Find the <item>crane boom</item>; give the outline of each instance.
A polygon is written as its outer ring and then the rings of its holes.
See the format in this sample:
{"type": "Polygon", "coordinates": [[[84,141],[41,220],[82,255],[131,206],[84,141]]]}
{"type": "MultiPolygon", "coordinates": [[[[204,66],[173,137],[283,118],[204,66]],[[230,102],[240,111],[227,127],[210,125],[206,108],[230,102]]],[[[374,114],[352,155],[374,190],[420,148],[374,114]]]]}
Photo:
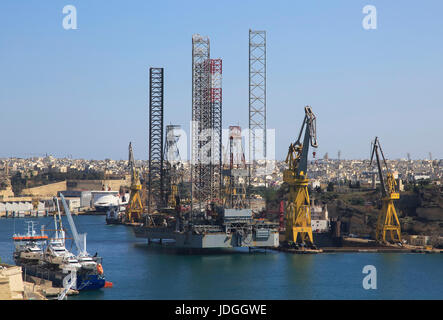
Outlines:
{"type": "MultiPolygon", "coordinates": [[[[376,158],[378,171],[379,175],[379,179],[381,187],[381,191],[383,196],[386,196],[386,189],[382,171],[382,170],[378,151],[379,147],[381,152],[381,147],[379,142],[378,137],[376,137],[373,143],[372,153],[371,156],[370,165],[372,165],[373,158],[375,153],[376,158]]],[[[387,165],[385,160],[384,162],[387,169],[387,165]]],[[[384,155],[383,158],[384,160],[384,155]]]]}
{"type": "Polygon", "coordinates": [[[135,163],[132,148],[132,144],[130,141],[129,148],[128,165],[130,169],[131,178],[130,195],[129,202],[126,211],[125,218],[126,222],[139,222],[144,211],[144,206],[141,199],[142,199],[141,193],[142,191],[142,187],[139,176],[139,173],[135,165],[135,163]]]}
{"type": "MultiPolygon", "coordinates": [[[[77,248],[78,252],[79,255],[83,255],[86,254],[86,249],[84,246],[82,249],[80,241],[80,237],[78,233],[74,222],[68,206],[63,195],[60,192],[60,196],[70,227],[74,240],[75,244],[77,248]]],[[[85,242],[85,234],[81,234],[85,242]]]]}
{"type": "Polygon", "coordinates": [[[131,173],[134,167],[135,167],[135,163],[133,153],[132,146],[132,142],[130,142],[129,145],[128,150],[129,148],[128,153],[129,153],[128,158],[128,168],[129,166],[131,173]]]}
{"type": "Polygon", "coordinates": [[[298,166],[297,170],[297,174],[307,171],[307,164],[309,148],[309,145],[316,148],[318,146],[317,142],[316,131],[316,118],[312,111],[311,107],[307,106],[305,108],[305,117],[303,121],[301,130],[300,131],[299,136],[294,145],[301,145],[300,142],[301,135],[304,127],[306,127],[305,132],[304,141],[303,139],[302,149],[298,166]]]}

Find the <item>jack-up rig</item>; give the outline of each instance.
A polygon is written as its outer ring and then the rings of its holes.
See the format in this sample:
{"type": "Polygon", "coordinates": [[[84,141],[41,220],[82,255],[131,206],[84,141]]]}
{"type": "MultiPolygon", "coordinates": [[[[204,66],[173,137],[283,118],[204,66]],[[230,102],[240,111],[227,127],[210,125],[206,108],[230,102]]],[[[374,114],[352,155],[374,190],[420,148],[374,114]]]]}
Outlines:
{"type": "MultiPolygon", "coordinates": [[[[192,38],[192,138],[190,171],[191,175],[191,191],[190,210],[165,210],[165,191],[170,190],[172,195],[178,191],[165,184],[177,184],[173,179],[164,179],[163,170],[163,154],[158,153],[157,158],[150,157],[150,174],[157,179],[150,179],[149,187],[150,199],[158,197],[158,201],[150,202],[144,224],[133,229],[137,237],[148,239],[148,243],[156,242],[163,243],[167,242],[172,247],[183,249],[225,249],[238,247],[261,248],[278,247],[279,241],[278,224],[255,219],[250,208],[246,208],[245,189],[243,185],[247,182],[248,172],[242,164],[234,168],[231,162],[228,170],[222,170],[222,59],[211,59],[209,53],[209,38],[195,34],[192,38]],[[222,198],[222,189],[223,173],[228,176],[226,189],[228,193],[224,202],[222,198]],[[154,170],[153,163],[160,169],[154,170]],[[152,182],[159,180],[158,186],[152,182]]],[[[158,135],[160,139],[154,141],[150,134],[150,154],[154,150],[163,150],[161,133],[163,126],[163,68],[156,68],[161,70],[159,80],[161,88],[157,99],[151,105],[150,133],[156,128],[162,128],[158,135]],[[160,112],[153,112],[158,104],[160,112]]],[[[238,133],[231,140],[230,148],[232,152],[238,133]]],[[[156,88],[151,80],[151,99],[156,88]]]]}
{"type": "Polygon", "coordinates": [[[295,143],[290,144],[286,160],[289,168],[283,172],[283,180],[289,185],[288,197],[286,209],[286,224],[285,241],[287,246],[297,246],[300,244],[309,246],[315,248],[313,239],[311,223],[310,202],[308,187],[307,169],[309,145],[315,148],[318,147],[316,133],[316,118],[312,111],[311,107],[305,106],[305,115],[299,135],[295,143]],[[305,128],[303,143],[301,143],[301,138],[305,128]]]}
{"type": "Polygon", "coordinates": [[[389,169],[382,150],[378,137],[377,136],[372,144],[372,151],[370,164],[371,166],[375,154],[376,158],[381,190],[382,196],[382,208],[377,220],[376,231],[376,241],[380,243],[387,243],[386,232],[390,231],[390,241],[393,242],[401,243],[401,230],[399,221],[394,204],[394,200],[399,200],[399,193],[395,191],[396,183],[393,173],[389,169]],[[379,149],[386,169],[386,180],[384,179],[379,154],[379,149]]]}

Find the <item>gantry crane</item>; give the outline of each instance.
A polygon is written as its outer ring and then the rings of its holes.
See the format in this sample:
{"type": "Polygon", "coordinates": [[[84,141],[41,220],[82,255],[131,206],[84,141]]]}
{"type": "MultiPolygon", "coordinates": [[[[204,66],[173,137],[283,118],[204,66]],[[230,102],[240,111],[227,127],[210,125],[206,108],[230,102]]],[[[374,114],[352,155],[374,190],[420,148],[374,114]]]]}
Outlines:
{"type": "Polygon", "coordinates": [[[139,177],[139,173],[136,167],[133,155],[132,145],[130,141],[129,148],[129,158],[128,165],[130,169],[131,177],[130,196],[127,208],[126,209],[126,221],[131,223],[136,222],[140,222],[142,215],[144,211],[144,207],[143,203],[141,199],[141,194],[142,186],[139,177]]]}
{"type": "Polygon", "coordinates": [[[391,236],[391,241],[396,242],[401,242],[401,230],[400,225],[393,201],[399,199],[399,193],[395,191],[396,182],[392,173],[389,169],[386,162],[378,137],[376,137],[373,143],[370,165],[371,165],[375,154],[376,158],[382,195],[382,208],[377,220],[376,233],[376,240],[379,242],[387,242],[386,237],[386,232],[389,231],[391,236]],[[379,149],[386,169],[386,184],[384,179],[378,151],[379,149]]]}
{"type": "Polygon", "coordinates": [[[283,179],[289,186],[289,188],[286,211],[286,241],[289,245],[294,244],[302,243],[314,246],[311,223],[310,204],[310,200],[308,190],[307,165],[309,145],[315,148],[318,147],[316,133],[316,118],[310,106],[305,106],[305,115],[298,138],[295,143],[290,143],[288,154],[285,161],[288,165],[288,169],[284,171],[283,179]],[[301,137],[305,128],[303,143],[301,143],[301,137]]]}

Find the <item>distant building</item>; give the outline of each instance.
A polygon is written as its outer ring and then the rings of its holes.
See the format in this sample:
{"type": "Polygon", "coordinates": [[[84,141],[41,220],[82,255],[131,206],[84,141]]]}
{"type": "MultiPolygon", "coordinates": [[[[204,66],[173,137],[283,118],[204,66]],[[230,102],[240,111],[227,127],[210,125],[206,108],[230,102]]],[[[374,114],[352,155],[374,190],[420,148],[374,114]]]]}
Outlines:
{"type": "Polygon", "coordinates": [[[430,176],[428,175],[414,175],[414,179],[415,181],[426,180],[430,180],[430,176]]]}
{"type": "Polygon", "coordinates": [[[327,205],[317,205],[313,204],[312,206],[311,204],[311,223],[312,231],[315,232],[325,232],[329,231],[330,225],[327,207],[327,205]]]}
{"type": "Polygon", "coordinates": [[[401,179],[398,179],[398,189],[401,193],[402,192],[404,191],[404,187],[403,183],[401,179]]]}
{"type": "Polygon", "coordinates": [[[313,189],[318,188],[316,187],[321,187],[321,185],[320,180],[311,180],[311,185],[313,189]]]}
{"type": "Polygon", "coordinates": [[[430,241],[430,237],[429,236],[417,235],[410,235],[408,240],[409,244],[418,246],[422,246],[429,245],[430,241]]]}

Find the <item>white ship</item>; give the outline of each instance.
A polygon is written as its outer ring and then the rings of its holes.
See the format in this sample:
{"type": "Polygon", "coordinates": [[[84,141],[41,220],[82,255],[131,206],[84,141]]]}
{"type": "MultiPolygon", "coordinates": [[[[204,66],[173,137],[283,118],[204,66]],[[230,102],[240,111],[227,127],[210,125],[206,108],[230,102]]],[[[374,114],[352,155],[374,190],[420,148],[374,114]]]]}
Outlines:
{"type": "Polygon", "coordinates": [[[94,192],[93,205],[96,211],[103,212],[108,211],[111,207],[116,206],[124,206],[128,204],[129,198],[129,194],[127,193],[123,195],[119,195],[116,191],[103,191],[101,192],[94,192]]]}

